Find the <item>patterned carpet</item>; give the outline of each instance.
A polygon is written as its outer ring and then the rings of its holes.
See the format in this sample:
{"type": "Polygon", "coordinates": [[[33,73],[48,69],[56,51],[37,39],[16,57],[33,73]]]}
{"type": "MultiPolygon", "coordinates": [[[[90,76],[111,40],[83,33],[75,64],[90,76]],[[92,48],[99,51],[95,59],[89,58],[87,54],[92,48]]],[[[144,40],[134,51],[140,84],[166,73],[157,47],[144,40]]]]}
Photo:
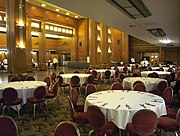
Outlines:
{"type": "MultiPolygon", "coordinates": [[[[32,110],[29,109],[27,105],[24,105],[21,110],[21,116],[20,120],[17,116],[17,114],[14,110],[6,111],[6,115],[13,117],[13,118],[17,124],[19,133],[20,136],[53,136],[55,128],[60,122],[68,120],[68,121],[71,120],[68,107],[67,98],[67,97],[69,94],[68,90],[66,90],[64,95],[59,93],[59,102],[55,99],[47,101],[48,109],[48,113],[43,107],[39,108],[37,108],[36,117],[37,118],[33,118],[33,115],[32,110]]],[[[78,129],[79,128],[81,135],[82,136],[88,136],[88,132],[90,131],[90,126],[88,125],[77,125],[78,129]]],[[[83,96],[82,94],[79,100],[81,104],[82,103],[83,103],[85,98],[84,94],[83,96]]],[[[164,131],[163,136],[174,136],[174,134],[172,133],[165,133],[164,131]]],[[[110,85],[103,85],[101,89],[109,89],[110,87],[110,85]]],[[[156,135],[158,134],[156,131],[156,135]]]]}

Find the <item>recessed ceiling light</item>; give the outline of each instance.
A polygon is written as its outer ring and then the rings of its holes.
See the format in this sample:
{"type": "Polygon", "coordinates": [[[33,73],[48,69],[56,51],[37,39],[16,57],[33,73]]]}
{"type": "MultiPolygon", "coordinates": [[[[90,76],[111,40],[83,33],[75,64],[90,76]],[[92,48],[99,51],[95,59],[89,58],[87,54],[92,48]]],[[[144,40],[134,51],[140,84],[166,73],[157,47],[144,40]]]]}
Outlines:
{"type": "Polygon", "coordinates": [[[46,7],[46,4],[41,4],[42,7],[46,7]]]}
{"type": "Polygon", "coordinates": [[[61,10],[59,9],[55,9],[55,11],[59,12],[61,10]]]}
{"type": "Polygon", "coordinates": [[[165,44],[168,44],[172,42],[171,40],[166,38],[163,38],[158,41],[165,44]]]}
{"type": "Polygon", "coordinates": [[[77,14],[75,17],[76,18],[78,18],[77,14]]]}
{"type": "Polygon", "coordinates": [[[67,11],[66,15],[70,15],[69,11],[68,13],[67,11]]]}

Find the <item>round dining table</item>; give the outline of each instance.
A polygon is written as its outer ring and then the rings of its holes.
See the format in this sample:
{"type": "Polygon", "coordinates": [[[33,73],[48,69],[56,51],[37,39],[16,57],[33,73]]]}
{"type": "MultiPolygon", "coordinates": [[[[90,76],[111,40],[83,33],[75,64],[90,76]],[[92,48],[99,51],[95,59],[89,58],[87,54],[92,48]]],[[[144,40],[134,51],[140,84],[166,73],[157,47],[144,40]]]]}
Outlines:
{"type": "Polygon", "coordinates": [[[170,75],[171,73],[172,72],[160,71],[142,71],[141,73],[141,77],[147,77],[148,75],[149,74],[154,72],[158,74],[159,78],[165,78],[166,75],[170,75]]]}
{"type": "Polygon", "coordinates": [[[127,90],[108,90],[104,91],[98,92],[90,94],[86,97],[84,111],[87,112],[87,110],[90,105],[94,105],[100,108],[103,113],[108,121],[112,121],[118,128],[125,130],[127,124],[132,122],[132,118],[135,113],[139,110],[144,109],[148,109],[154,111],[157,115],[157,117],[168,114],[167,113],[165,103],[163,98],[157,95],[152,94],[147,92],[131,91],[127,90]]]}
{"type": "Polygon", "coordinates": [[[123,87],[125,88],[129,88],[127,89],[133,90],[133,85],[135,81],[142,81],[144,84],[146,88],[146,90],[147,92],[156,90],[157,86],[158,85],[160,81],[164,81],[168,82],[164,79],[158,78],[144,77],[127,77],[123,79],[123,87]]]}
{"type": "Polygon", "coordinates": [[[27,102],[27,98],[34,96],[34,90],[39,86],[43,86],[47,87],[47,83],[46,83],[42,81],[22,81],[18,82],[19,81],[15,82],[8,82],[0,84],[0,98],[2,98],[2,93],[5,88],[11,87],[16,89],[18,93],[18,98],[22,98],[22,105],[26,103],[27,102]]]}
{"type": "Polygon", "coordinates": [[[80,83],[81,85],[86,82],[87,78],[92,74],[88,74],[76,73],[71,73],[67,74],[60,74],[61,77],[62,75],[63,80],[65,83],[69,83],[70,85],[71,81],[71,78],[74,76],[78,76],[80,79],[80,83]]]}

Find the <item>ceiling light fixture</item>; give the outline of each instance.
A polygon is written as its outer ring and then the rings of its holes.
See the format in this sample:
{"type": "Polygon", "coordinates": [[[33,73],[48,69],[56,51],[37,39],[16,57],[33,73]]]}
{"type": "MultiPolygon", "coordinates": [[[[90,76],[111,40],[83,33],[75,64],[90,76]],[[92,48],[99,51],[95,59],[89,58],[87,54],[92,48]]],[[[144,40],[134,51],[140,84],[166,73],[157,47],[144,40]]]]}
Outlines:
{"type": "Polygon", "coordinates": [[[61,10],[59,9],[55,9],[56,12],[59,12],[61,10]]]}
{"type": "Polygon", "coordinates": [[[42,7],[46,7],[46,4],[41,4],[42,7]]]}
{"type": "Polygon", "coordinates": [[[70,15],[69,11],[68,13],[67,11],[66,15],[70,15]]]}
{"type": "Polygon", "coordinates": [[[148,9],[144,4],[142,1],[143,0],[105,0],[108,2],[119,10],[126,14],[127,15],[134,19],[141,18],[146,18],[152,15],[148,9]]]}
{"type": "Polygon", "coordinates": [[[161,38],[163,39],[159,39],[159,43],[160,42],[164,44],[170,44],[172,41],[170,39],[166,38],[161,38]]]}
{"type": "Polygon", "coordinates": [[[152,29],[148,29],[148,31],[152,34],[157,37],[162,37],[166,36],[166,34],[162,28],[154,28],[152,29]]]}

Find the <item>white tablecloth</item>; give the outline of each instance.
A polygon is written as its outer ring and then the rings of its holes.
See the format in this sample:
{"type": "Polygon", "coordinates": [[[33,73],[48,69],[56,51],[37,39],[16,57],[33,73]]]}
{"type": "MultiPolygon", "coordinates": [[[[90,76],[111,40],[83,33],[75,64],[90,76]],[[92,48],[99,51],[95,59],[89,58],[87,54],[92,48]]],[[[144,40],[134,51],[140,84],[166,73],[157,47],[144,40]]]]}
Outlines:
{"type": "Polygon", "coordinates": [[[165,103],[162,97],[152,94],[144,92],[133,91],[129,91],[125,90],[126,91],[116,90],[110,90],[106,91],[103,91],[94,93],[87,96],[85,103],[85,108],[84,110],[86,113],[88,106],[93,105],[94,105],[98,106],[105,115],[108,120],[108,121],[112,121],[117,127],[121,129],[125,129],[127,124],[127,123],[131,123],[133,115],[139,110],[144,108],[152,110],[157,114],[157,117],[159,117],[167,114],[166,109],[165,103]]]}
{"type": "MultiPolygon", "coordinates": [[[[118,67],[119,71],[121,71],[122,73],[124,66],[118,66],[117,69],[118,67]]],[[[128,67],[128,71],[131,71],[131,67],[128,67]]],[[[111,67],[112,70],[114,70],[114,67],[111,67]]]]}
{"type": "Polygon", "coordinates": [[[18,93],[18,97],[21,98],[22,98],[22,105],[26,103],[27,102],[27,98],[32,97],[35,89],[36,88],[39,86],[43,86],[47,87],[47,83],[46,83],[42,81],[21,81],[19,82],[9,82],[0,84],[0,98],[2,98],[2,92],[5,88],[10,87],[14,88],[16,89],[18,93]]]}
{"type": "Polygon", "coordinates": [[[78,73],[80,74],[76,73],[72,73],[68,74],[60,74],[61,77],[62,75],[63,80],[65,83],[69,83],[70,85],[71,81],[71,78],[74,76],[78,76],[80,79],[80,84],[81,84],[85,83],[87,79],[91,74],[84,74],[78,73]]]}
{"type": "MultiPolygon", "coordinates": [[[[155,71],[158,69],[160,69],[160,67],[152,67],[152,70],[155,71]]],[[[169,68],[172,68],[170,67],[161,67],[165,70],[163,71],[168,71],[169,68]]],[[[173,68],[173,72],[175,72],[175,68],[173,68]]]]}
{"type": "Polygon", "coordinates": [[[155,72],[159,75],[159,78],[165,78],[166,75],[170,75],[171,72],[161,71],[142,71],[141,73],[141,77],[147,77],[148,74],[155,72]]]}
{"type": "Polygon", "coordinates": [[[123,87],[126,88],[131,88],[132,91],[133,89],[133,85],[135,81],[142,81],[146,87],[146,91],[148,92],[151,91],[156,90],[157,86],[160,81],[166,81],[165,79],[157,78],[143,77],[126,77],[128,78],[124,78],[123,81],[123,87]]]}

